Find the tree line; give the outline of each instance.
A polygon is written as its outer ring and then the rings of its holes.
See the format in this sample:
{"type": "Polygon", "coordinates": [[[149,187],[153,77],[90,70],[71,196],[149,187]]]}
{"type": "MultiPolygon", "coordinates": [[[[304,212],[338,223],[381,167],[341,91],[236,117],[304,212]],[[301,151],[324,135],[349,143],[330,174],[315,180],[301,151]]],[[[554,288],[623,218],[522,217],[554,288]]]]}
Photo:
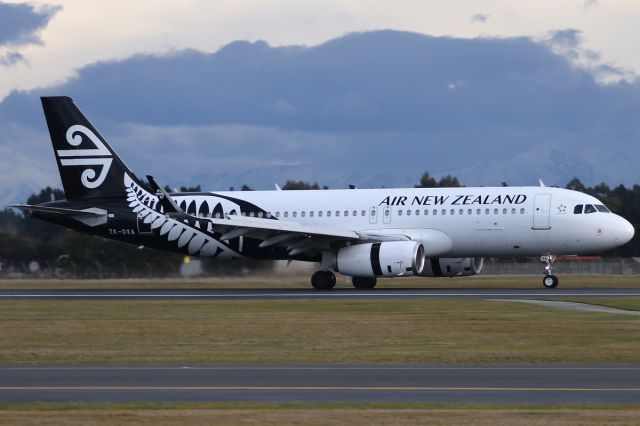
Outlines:
{"type": "MultiPolygon", "coordinates": [[[[183,259],[182,255],[149,249],[140,249],[134,246],[93,236],[86,235],[34,219],[12,209],[0,210],[0,275],[12,270],[26,271],[31,262],[35,261],[44,269],[72,276],[89,277],[101,277],[160,276],[176,274],[183,259]]],[[[590,187],[583,184],[577,177],[567,183],[566,188],[583,192],[600,199],[611,211],[624,217],[640,230],[640,184],[629,187],[622,185],[612,188],[603,183],[590,187]]],[[[227,275],[232,275],[244,271],[270,267],[269,263],[218,262],[203,258],[203,265],[205,272],[227,275]]],[[[447,175],[437,179],[425,171],[415,188],[458,187],[463,186],[457,177],[447,175]]],[[[64,198],[63,190],[47,187],[27,199],[26,204],[35,204],[64,198]]],[[[636,234],[633,240],[625,246],[603,254],[607,256],[640,256],[640,237],[636,234]]],[[[319,184],[293,180],[289,180],[282,186],[282,190],[320,190],[328,188],[319,184]]],[[[180,187],[181,192],[198,192],[202,189],[198,186],[180,187]]],[[[249,186],[243,185],[240,190],[252,190],[249,186]]]]}

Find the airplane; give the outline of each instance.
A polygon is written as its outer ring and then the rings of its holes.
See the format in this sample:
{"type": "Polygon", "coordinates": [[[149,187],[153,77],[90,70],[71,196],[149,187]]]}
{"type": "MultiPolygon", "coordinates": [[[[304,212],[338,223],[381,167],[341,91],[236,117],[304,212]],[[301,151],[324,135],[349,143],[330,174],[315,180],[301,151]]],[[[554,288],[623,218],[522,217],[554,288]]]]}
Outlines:
{"type": "Polygon", "coordinates": [[[311,277],[311,285],[317,290],[331,290],[336,284],[335,271],[351,277],[356,289],[372,289],[379,278],[472,276],[481,272],[484,257],[511,257],[538,256],[545,263],[543,286],[554,289],[560,280],[552,273],[556,255],[590,254],[620,246],[633,239],[634,228],[627,220],[613,213],[599,200],[587,194],[543,185],[526,187],[496,187],[356,189],[308,191],[286,190],[232,192],[228,191],[169,193],[150,175],[147,183],[135,176],[69,97],[41,97],[42,103],[66,199],[34,205],[12,205],[36,218],[89,234],[142,246],[175,252],[185,255],[229,259],[293,260],[319,263],[319,268],[311,277]]]}

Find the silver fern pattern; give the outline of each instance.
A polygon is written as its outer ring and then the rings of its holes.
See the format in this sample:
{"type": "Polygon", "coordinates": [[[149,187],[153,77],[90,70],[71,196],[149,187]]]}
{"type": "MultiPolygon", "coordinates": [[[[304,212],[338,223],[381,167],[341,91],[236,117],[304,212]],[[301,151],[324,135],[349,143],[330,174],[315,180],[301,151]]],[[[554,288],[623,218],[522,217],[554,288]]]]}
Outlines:
{"type": "MultiPolygon", "coordinates": [[[[132,211],[137,214],[139,223],[148,226],[153,234],[165,238],[169,242],[176,244],[177,248],[184,250],[191,256],[245,258],[238,251],[233,249],[227,244],[215,238],[212,224],[205,219],[190,221],[186,223],[166,216],[157,196],[140,187],[129,175],[125,173],[124,180],[127,196],[127,202],[132,211]]],[[[218,212],[222,218],[225,211],[238,211],[240,207],[228,200],[219,198],[212,195],[175,196],[175,201],[179,204],[189,206],[189,213],[194,214],[193,210],[195,206],[195,215],[207,216],[211,217],[218,212]],[[213,204],[215,208],[209,209],[213,204]],[[205,207],[209,211],[204,211],[205,207]]]]}

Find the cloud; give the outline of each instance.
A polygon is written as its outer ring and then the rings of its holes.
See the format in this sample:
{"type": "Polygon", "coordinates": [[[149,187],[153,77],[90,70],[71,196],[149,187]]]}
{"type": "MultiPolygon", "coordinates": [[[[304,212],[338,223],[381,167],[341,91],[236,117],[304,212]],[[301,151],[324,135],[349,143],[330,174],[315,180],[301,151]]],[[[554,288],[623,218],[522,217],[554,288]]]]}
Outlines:
{"type": "Polygon", "coordinates": [[[387,31],[350,34],[316,46],[273,47],[264,42],[235,42],[214,53],[180,49],[167,55],[142,54],[117,61],[96,63],[78,70],[77,77],[60,85],[28,92],[14,92],[0,103],[0,126],[16,130],[0,134],[0,145],[48,164],[55,171],[38,97],[44,95],[70,95],[138,173],[153,173],[173,184],[197,175],[228,186],[249,183],[266,189],[283,170],[332,185],[406,185],[416,181],[425,169],[435,174],[461,170],[466,184],[528,184],[541,177],[549,184],[563,184],[577,173],[587,182],[634,183],[640,181],[640,171],[632,160],[640,155],[640,124],[635,116],[640,109],[640,82],[599,83],[598,73],[616,72],[616,68],[599,62],[598,54],[582,49],[580,31],[569,29],[551,34],[547,40],[537,41],[527,37],[466,39],[387,31]],[[599,167],[596,159],[627,151],[612,175],[610,160],[599,167]],[[253,176],[254,182],[229,182],[211,177],[225,175],[239,178],[253,176]],[[589,67],[576,66],[575,58],[587,58],[589,67]]]}
{"type": "Polygon", "coordinates": [[[601,56],[598,52],[583,47],[583,36],[580,30],[570,28],[551,32],[544,42],[548,44],[554,52],[568,59],[572,65],[588,71],[594,76],[597,81],[607,83],[609,82],[618,83],[622,80],[633,81],[638,77],[631,71],[612,64],[602,63],[601,56]]]}
{"type": "Polygon", "coordinates": [[[583,7],[585,9],[587,9],[598,6],[599,3],[598,0],[584,0],[583,7]]]}
{"type": "Polygon", "coordinates": [[[480,13],[475,13],[477,14],[472,15],[470,19],[472,23],[486,23],[489,19],[489,15],[480,13]]]}
{"type": "Polygon", "coordinates": [[[0,2],[0,45],[10,44],[16,46],[21,45],[42,43],[37,33],[48,24],[50,20],[57,12],[61,10],[61,6],[54,6],[46,5],[38,7],[27,3],[6,3],[0,2]]]}
{"type": "Polygon", "coordinates": [[[21,53],[13,51],[10,51],[5,54],[0,56],[0,65],[12,65],[25,60],[24,56],[21,53]]]}

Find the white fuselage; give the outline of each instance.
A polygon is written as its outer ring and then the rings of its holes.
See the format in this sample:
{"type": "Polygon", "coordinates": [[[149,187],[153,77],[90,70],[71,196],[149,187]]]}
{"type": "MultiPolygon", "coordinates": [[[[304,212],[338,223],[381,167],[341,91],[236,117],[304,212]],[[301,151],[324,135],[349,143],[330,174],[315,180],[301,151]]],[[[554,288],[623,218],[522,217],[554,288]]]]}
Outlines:
{"type": "MultiPolygon", "coordinates": [[[[596,211],[592,213],[574,213],[577,205],[603,206],[596,198],[576,191],[549,187],[469,187],[462,188],[355,189],[349,190],[279,191],[218,192],[207,194],[174,194],[176,202],[196,203],[196,210],[205,201],[210,205],[222,203],[225,212],[234,209],[234,203],[225,197],[243,200],[264,210],[261,216],[271,216],[283,221],[292,221],[315,226],[380,234],[405,235],[414,240],[423,242],[428,253],[434,230],[447,235],[452,242],[445,253],[434,253],[441,257],[492,256],[526,256],[548,254],[588,254],[610,249],[628,242],[634,234],[633,226],[618,215],[605,211],[596,211]]],[[[257,215],[236,206],[236,213],[247,216],[257,215]]]]}

